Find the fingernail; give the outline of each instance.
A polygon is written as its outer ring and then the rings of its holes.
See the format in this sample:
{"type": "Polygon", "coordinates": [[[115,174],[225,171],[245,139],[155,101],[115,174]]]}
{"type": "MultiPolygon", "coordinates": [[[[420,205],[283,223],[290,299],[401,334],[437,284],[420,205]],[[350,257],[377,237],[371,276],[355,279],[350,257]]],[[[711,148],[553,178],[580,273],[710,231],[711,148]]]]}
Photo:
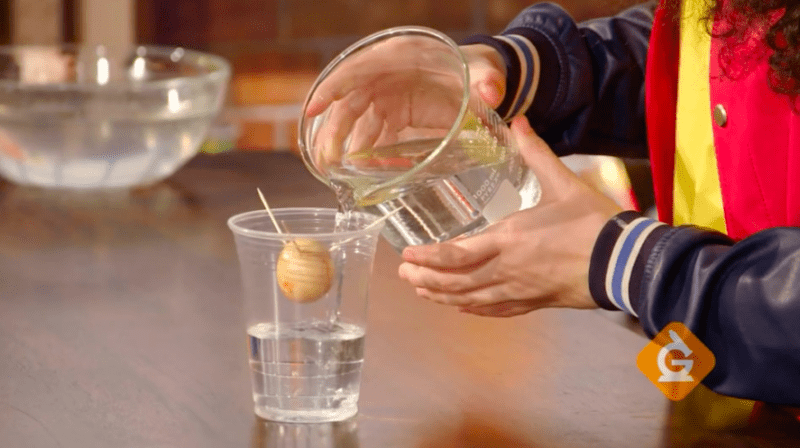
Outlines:
{"type": "Polygon", "coordinates": [[[405,262],[404,264],[401,264],[398,269],[398,275],[401,279],[405,280],[409,279],[407,277],[407,270],[405,262]]]}
{"type": "Polygon", "coordinates": [[[479,90],[482,96],[492,98],[495,91],[491,83],[487,82],[482,82],[479,86],[479,90]]]}
{"type": "Polygon", "coordinates": [[[490,106],[494,108],[498,107],[502,100],[500,87],[497,82],[487,81],[482,83],[478,86],[479,92],[483,100],[490,106]]]}

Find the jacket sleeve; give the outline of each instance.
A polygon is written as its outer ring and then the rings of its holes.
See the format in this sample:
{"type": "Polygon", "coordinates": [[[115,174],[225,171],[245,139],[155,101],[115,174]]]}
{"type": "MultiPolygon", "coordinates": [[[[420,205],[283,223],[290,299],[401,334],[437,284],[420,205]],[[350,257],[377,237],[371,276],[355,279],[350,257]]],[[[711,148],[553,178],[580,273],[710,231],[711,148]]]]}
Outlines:
{"type": "Polygon", "coordinates": [[[504,57],[507,73],[506,96],[497,110],[506,121],[524,112],[534,128],[559,156],[576,153],[614,155],[624,157],[648,157],[644,116],[644,72],[655,1],[630,8],[613,17],[595,19],[578,24],[559,5],[548,3],[534,4],[521,12],[502,33],[496,36],[478,35],[465,40],[463,44],[483,43],[493,47],[504,57]]]}
{"type": "Polygon", "coordinates": [[[590,289],[595,300],[602,308],[623,310],[638,317],[645,332],[652,337],[672,321],[682,322],[709,348],[716,358],[715,367],[703,381],[706,386],[721,394],[785,405],[800,406],[800,254],[800,228],[781,227],[764,230],[737,242],[720,233],[691,226],[671,227],[628,210],[607,222],[596,243],[590,266],[590,289]]]}

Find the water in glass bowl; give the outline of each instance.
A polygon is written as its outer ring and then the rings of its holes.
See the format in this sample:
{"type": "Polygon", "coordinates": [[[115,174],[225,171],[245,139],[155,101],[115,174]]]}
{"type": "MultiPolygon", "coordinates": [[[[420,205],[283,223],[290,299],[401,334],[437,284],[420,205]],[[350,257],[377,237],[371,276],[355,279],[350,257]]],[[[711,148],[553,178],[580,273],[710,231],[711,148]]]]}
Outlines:
{"type": "Polygon", "coordinates": [[[141,119],[119,120],[102,120],[77,126],[69,121],[47,121],[15,120],[6,116],[0,123],[1,145],[7,148],[0,152],[0,175],[16,183],[50,187],[87,188],[144,185],[160,180],[171,174],[195,154],[205,135],[210,121],[210,116],[206,116],[151,120],[141,119]]]}

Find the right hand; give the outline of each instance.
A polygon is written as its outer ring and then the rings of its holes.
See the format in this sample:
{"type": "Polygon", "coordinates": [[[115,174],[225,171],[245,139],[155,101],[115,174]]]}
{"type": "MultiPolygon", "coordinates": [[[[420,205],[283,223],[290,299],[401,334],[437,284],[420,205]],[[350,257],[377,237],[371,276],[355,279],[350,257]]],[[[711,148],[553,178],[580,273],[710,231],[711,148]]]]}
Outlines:
{"type": "MultiPolygon", "coordinates": [[[[327,118],[311,144],[316,147],[316,165],[321,167],[341,157],[346,139],[350,137],[347,153],[379,146],[390,145],[410,135],[421,138],[443,137],[451,127],[460,107],[461,85],[457,76],[444,70],[440,72],[422,71],[421,64],[432,61],[443,52],[441,44],[416,36],[399,36],[388,39],[346,59],[316,89],[305,110],[308,119],[327,111],[327,118]]],[[[459,47],[465,56],[470,74],[470,90],[492,108],[499,106],[505,92],[505,67],[500,55],[492,47],[479,44],[459,47]]]]}
{"type": "Polygon", "coordinates": [[[542,197],[537,206],[514,213],[474,235],[433,244],[407,247],[402,252],[403,262],[398,269],[398,275],[413,285],[419,296],[438,303],[456,306],[466,312],[484,316],[509,317],[548,307],[597,308],[589,289],[589,267],[595,244],[603,226],[622,209],[612,200],[578,178],[531,128],[526,117],[515,117],[511,129],[525,162],[535,173],[541,185],[542,197]]]}

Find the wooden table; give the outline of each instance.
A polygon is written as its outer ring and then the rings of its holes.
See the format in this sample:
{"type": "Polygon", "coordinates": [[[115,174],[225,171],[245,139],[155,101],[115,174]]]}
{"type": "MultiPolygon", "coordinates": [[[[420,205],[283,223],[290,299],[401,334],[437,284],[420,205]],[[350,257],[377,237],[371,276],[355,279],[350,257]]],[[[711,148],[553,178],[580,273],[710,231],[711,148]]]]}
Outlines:
{"type": "Polygon", "coordinates": [[[638,370],[634,360],[647,341],[623,315],[594,311],[546,310],[511,319],[479,318],[421,300],[395,275],[400,257],[382,240],[379,245],[371,291],[368,335],[359,415],[344,423],[315,425],[283,425],[259,420],[252,411],[238,263],[226,219],[233,214],[261,207],[254,188],[261,187],[272,206],[334,206],[333,194],[309,175],[294,154],[249,152],[197,157],[165,183],[132,192],[82,193],[35,189],[0,182],[0,447],[123,447],[132,448],[175,447],[360,447],[364,448],[473,447],[548,447],[785,446],[800,445],[800,432],[780,419],[738,431],[708,432],[689,423],[638,370]]]}

